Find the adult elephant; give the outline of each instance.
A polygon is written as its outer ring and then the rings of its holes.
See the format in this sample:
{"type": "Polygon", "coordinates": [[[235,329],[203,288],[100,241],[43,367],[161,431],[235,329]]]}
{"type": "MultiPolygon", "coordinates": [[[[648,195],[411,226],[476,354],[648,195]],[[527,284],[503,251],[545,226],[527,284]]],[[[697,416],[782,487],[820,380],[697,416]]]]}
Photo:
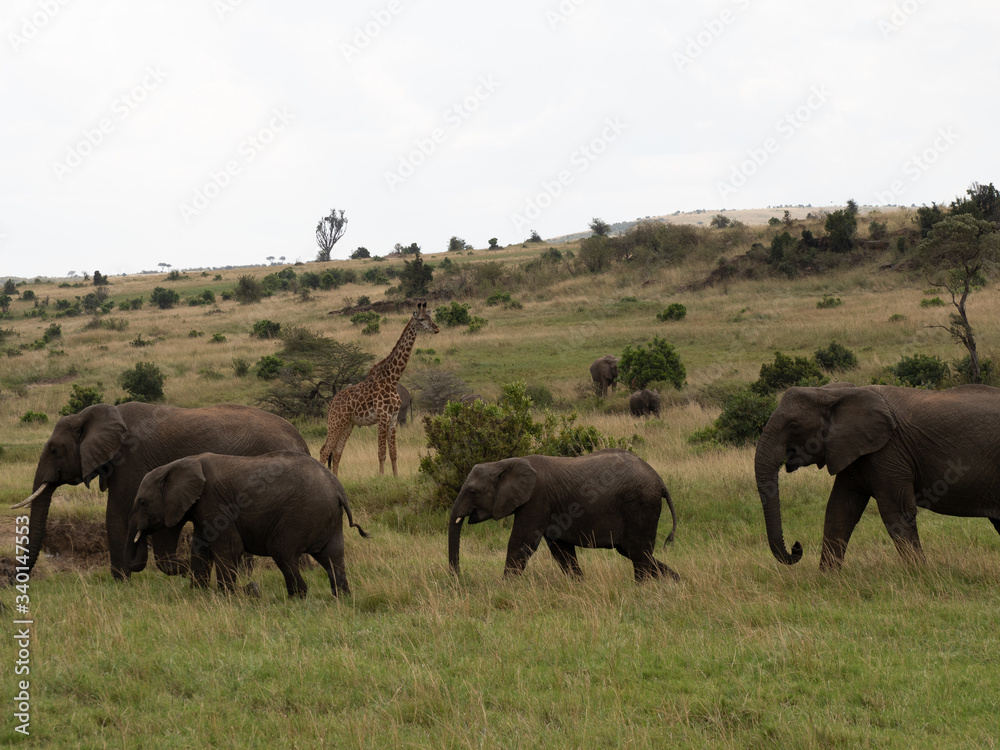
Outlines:
{"type": "Polygon", "coordinates": [[[401,405],[397,418],[397,425],[403,425],[407,423],[408,414],[412,417],[412,402],[411,395],[407,389],[400,384],[396,384],[396,389],[401,401],[401,405]]]}
{"type": "Polygon", "coordinates": [[[836,477],[827,505],[820,563],[821,568],[840,568],[852,533],[871,497],[875,498],[883,522],[902,557],[923,560],[916,522],[917,507],[947,515],[988,517],[1000,532],[1000,389],[970,384],[940,391],[885,386],[856,387],[842,382],[820,387],[790,387],[768,421],[756,448],[755,471],[771,551],[780,562],[794,565],[802,556],[802,547],[797,541],[789,553],[784,544],[778,487],[778,473],[783,462],[788,472],[813,463],[836,477]]]}
{"type": "Polygon", "coordinates": [[[449,562],[452,572],[459,573],[461,522],[467,517],[470,524],[514,515],[504,571],[505,576],[520,574],[543,538],[564,573],[581,575],[575,547],[613,548],[632,562],[636,581],[666,575],[678,580],[677,573],[652,556],[663,498],[667,501],[673,524],[667,540],[672,540],[676,529],[676,515],[670,494],[659,475],[647,464],[629,451],[610,449],[572,458],[534,455],[478,464],[470,471],[454,503],[449,522],[449,562]]]}
{"type": "MultiPolygon", "coordinates": [[[[131,402],[116,406],[97,404],[60,419],[43,447],[34,478],[32,495],[14,508],[31,504],[28,568],[33,568],[41,549],[53,491],[61,485],[86,483],[98,478],[100,490],[108,490],[106,521],[112,575],[121,580],[145,568],[149,551],[145,542],[139,545],[127,537],[128,518],[139,485],[148,471],[176,459],[205,452],[239,455],[257,455],[277,450],[290,450],[309,455],[308,447],[295,427],[282,418],[256,408],[237,405],[220,405],[201,408],[186,408],[131,402]]],[[[157,566],[167,574],[182,574],[188,566],[175,556],[181,527],[151,534],[157,566]]]]}
{"type": "Polygon", "coordinates": [[[609,388],[614,392],[618,376],[618,368],[619,358],[609,354],[602,357],[594,361],[590,367],[590,371],[592,379],[597,389],[602,397],[607,395],[609,388]]]}
{"type": "Polygon", "coordinates": [[[633,416],[640,417],[649,414],[653,414],[658,417],[660,416],[661,397],[656,390],[642,389],[631,394],[629,401],[630,407],[630,411],[633,416]]]}

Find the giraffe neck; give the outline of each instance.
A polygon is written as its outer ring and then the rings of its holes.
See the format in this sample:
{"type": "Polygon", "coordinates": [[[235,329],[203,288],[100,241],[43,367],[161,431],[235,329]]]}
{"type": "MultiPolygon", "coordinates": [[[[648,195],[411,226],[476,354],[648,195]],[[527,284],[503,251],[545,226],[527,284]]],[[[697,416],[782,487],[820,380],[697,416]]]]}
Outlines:
{"type": "Polygon", "coordinates": [[[391,352],[381,361],[372,368],[372,373],[377,372],[381,378],[395,385],[400,380],[412,351],[417,334],[418,328],[416,319],[411,318],[391,352]]]}

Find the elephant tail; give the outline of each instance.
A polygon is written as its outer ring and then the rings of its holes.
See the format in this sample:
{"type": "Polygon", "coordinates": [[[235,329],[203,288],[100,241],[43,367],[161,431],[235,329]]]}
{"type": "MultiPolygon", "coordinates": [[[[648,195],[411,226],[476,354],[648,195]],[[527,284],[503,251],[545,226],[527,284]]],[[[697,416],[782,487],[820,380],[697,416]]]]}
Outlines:
{"type": "Polygon", "coordinates": [[[350,527],[356,528],[360,536],[364,538],[370,538],[369,534],[358,524],[355,523],[353,519],[351,510],[346,498],[347,497],[341,497],[341,505],[346,513],[350,527]]]}
{"type": "Polygon", "coordinates": [[[672,529],[665,539],[663,547],[665,547],[668,542],[673,542],[675,538],[675,534],[677,525],[677,521],[676,514],[672,499],[668,489],[664,485],[662,492],[662,498],[665,499],[670,510],[672,519],[672,529]]]}

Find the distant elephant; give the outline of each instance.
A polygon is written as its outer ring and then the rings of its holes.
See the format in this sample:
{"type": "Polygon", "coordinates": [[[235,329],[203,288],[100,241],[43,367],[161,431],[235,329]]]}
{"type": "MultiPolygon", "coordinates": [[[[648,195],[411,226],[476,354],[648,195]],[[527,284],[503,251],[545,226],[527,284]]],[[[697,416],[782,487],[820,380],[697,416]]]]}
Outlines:
{"type": "Polygon", "coordinates": [[[630,406],[630,411],[633,416],[639,417],[649,414],[653,414],[659,418],[660,412],[661,399],[659,394],[656,390],[642,389],[631,394],[629,402],[630,406]]]}
{"type": "Polygon", "coordinates": [[[632,561],[636,581],[666,575],[678,580],[677,573],[653,557],[657,527],[663,498],[667,501],[673,524],[667,540],[672,540],[676,529],[676,516],[670,494],[658,474],[649,465],[627,450],[605,450],[574,458],[533,455],[477,465],[469,473],[453,505],[449,523],[449,562],[451,570],[458,574],[461,524],[466,516],[471,524],[514,515],[503,575],[519,575],[543,538],[565,574],[581,575],[575,547],[613,548],[632,561]]]}
{"type": "Polygon", "coordinates": [[[195,525],[192,541],[191,587],[207,587],[211,563],[215,563],[219,589],[233,591],[237,564],[246,554],[271,556],[283,574],[289,596],[306,596],[307,586],[299,571],[299,556],[308,552],[327,572],[333,594],[350,593],[346,575],[343,517],[366,538],[368,534],[353,521],[345,490],[335,475],[310,456],[294,451],[279,451],[251,457],[205,453],[176,460],[150,471],[140,483],[128,521],[128,538],[137,543],[145,534],[165,528],[180,528],[189,520],[195,525]]]}
{"type": "MultiPolygon", "coordinates": [[[[308,447],[295,427],[280,417],[250,406],[220,405],[201,408],[184,408],[134,402],[119,405],[97,404],[60,419],[43,448],[36,469],[31,497],[13,507],[31,506],[28,569],[33,567],[41,550],[49,508],[54,490],[61,485],[87,483],[98,477],[101,491],[108,489],[106,521],[112,575],[117,579],[124,579],[146,567],[148,552],[147,545],[135,546],[127,536],[127,523],[138,486],[148,471],[175,459],[208,451],[250,456],[285,449],[308,455],[308,447]]],[[[151,535],[158,568],[171,575],[184,573],[188,566],[175,557],[180,527],[151,535]]]]}
{"type": "Polygon", "coordinates": [[[596,388],[602,397],[606,397],[610,386],[612,394],[614,392],[618,376],[618,368],[619,358],[612,355],[606,355],[592,362],[590,369],[591,376],[596,388]]]}
{"type": "Polygon", "coordinates": [[[883,522],[902,557],[923,561],[916,520],[918,506],[946,515],[987,517],[1000,532],[1000,389],[977,385],[965,385],[941,391],[885,386],[861,386],[837,383],[821,387],[790,387],[768,421],[755,451],[756,482],[762,504],[770,550],[781,563],[794,564],[802,557],[802,547],[797,541],[789,554],[784,545],[777,477],[782,463],[788,472],[813,464],[836,476],[826,509],[820,568],[840,568],[851,536],[871,497],[875,498],[883,522]]]}
{"type": "Polygon", "coordinates": [[[405,387],[397,383],[396,390],[400,397],[401,403],[397,418],[397,425],[403,425],[407,423],[408,413],[412,416],[412,402],[411,395],[405,387]]]}

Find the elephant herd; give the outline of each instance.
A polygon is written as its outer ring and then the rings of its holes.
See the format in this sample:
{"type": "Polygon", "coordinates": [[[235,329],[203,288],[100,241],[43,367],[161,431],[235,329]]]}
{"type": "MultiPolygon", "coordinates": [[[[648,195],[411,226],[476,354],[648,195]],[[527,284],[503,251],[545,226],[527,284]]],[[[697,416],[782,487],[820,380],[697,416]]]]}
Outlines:
{"type": "MultiPolygon", "coordinates": [[[[618,370],[619,358],[612,355],[606,355],[594,361],[590,367],[591,377],[594,383],[595,390],[601,397],[606,397],[609,391],[614,393],[619,374],[618,370]]],[[[634,416],[639,417],[652,414],[659,417],[661,401],[659,393],[655,390],[643,388],[637,390],[630,395],[629,402],[630,413],[634,416]]]]}
{"type": "MultiPolygon", "coordinates": [[[[253,555],[271,556],[283,574],[289,595],[304,595],[307,588],[298,570],[299,556],[308,553],[327,571],[334,595],[349,591],[345,567],[343,514],[362,536],[368,535],[354,522],[343,485],[313,457],[295,427],[280,417],[252,407],[232,405],[186,408],[132,402],[120,405],[96,404],[59,420],[40,455],[30,497],[13,507],[31,506],[26,569],[32,569],[40,553],[53,492],[60,486],[94,482],[108,492],[106,524],[112,575],[121,581],[146,567],[150,540],[158,569],[170,575],[190,573],[193,586],[207,586],[212,563],[221,588],[232,589],[237,568],[253,555]],[[195,525],[190,562],[177,556],[180,533],[187,520],[195,525]]],[[[820,562],[822,569],[841,566],[851,535],[872,496],[897,551],[906,559],[923,560],[916,522],[917,507],[952,516],[987,517],[1000,533],[1000,389],[973,384],[940,391],[834,383],[823,387],[790,387],[767,423],[757,445],[754,468],[769,546],[777,561],[791,565],[802,557],[801,543],[785,546],[778,487],[781,466],[788,472],[813,464],[836,476],[826,507],[820,562]]],[[[632,562],[636,579],[679,576],[652,555],[663,500],[672,516],[671,540],[678,523],[673,501],[662,479],[648,464],[627,451],[605,450],[577,458],[529,456],[475,465],[459,492],[448,521],[448,561],[458,574],[461,525],[514,516],[503,573],[519,574],[543,539],[563,572],[580,575],[577,547],[613,548],[632,562]]]]}

